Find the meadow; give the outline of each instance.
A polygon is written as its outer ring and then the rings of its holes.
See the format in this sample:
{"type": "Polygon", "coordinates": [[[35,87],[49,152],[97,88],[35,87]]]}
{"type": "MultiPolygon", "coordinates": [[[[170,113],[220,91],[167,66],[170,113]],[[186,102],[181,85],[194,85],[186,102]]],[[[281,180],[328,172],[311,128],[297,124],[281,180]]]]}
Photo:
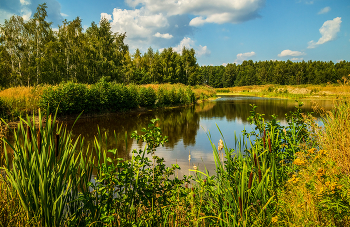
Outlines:
{"type": "Polygon", "coordinates": [[[295,99],[299,100],[304,99],[332,99],[334,100],[340,97],[350,97],[350,86],[346,80],[342,83],[334,84],[312,85],[275,85],[271,84],[267,85],[260,85],[242,86],[226,88],[216,88],[217,96],[228,95],[243,95],[263,97],[273,97],[295,99]]]}
{"type": "MultiPolygon", "coordinates": [[[[298,108],[286,116],[288,126],[282,126],[274,119],[265,122],[264,116],[256,112],[256,106],[252,106],[249,120],[255,127],[255,131],[243,134],[244,140],[252,145],[250,149],[236,137],[236,145],[233,149],[226,146],[224,134],[220,141],[211,141],[210,132],[208,136],[216,164],[216,171],[212,173],[198,171],[196,166],[190,166],[191,176],[178,177],[177,173],[179,166],[166,167],[163,158],[157,156],[157,147],[162,146],[168,139],[157,126],[160,122],[154,119],[141,132],[125,135],[147,143],[144,149],[134,150],[130,161],[118,157],[118,149],[103,150],[101,145],[107,141],[103,132],[96,134],[94,145],[90,150],[83,150],[83,138],[71,139],[71,132],[56,124],[55,115],[45,116],[41,112],[37,121],[40,127],[35,127],[30,116],[21,120],[15,132],[16,138],[15,143],[11,145],[14,153],[3,150],[1,159],[2,175],[0,182],[0,223],[4,226],[348,226],[350,222],[349,144],[350,104],[346,99],[339,99],[336,106],[332,111],[324,112],[320,110],[324,127],[319,127],[311,115],[304,113],[298,108]],[[99,154],[96,161],[91,157],[92,152],[99,154]],[[97,172],[95,179],[91,180],[92,170],[97,172]],[[46,123],[41,122],[46,117],[46,123]]],[[[9,143],[4,138],[2,143],[9,143]]]]}

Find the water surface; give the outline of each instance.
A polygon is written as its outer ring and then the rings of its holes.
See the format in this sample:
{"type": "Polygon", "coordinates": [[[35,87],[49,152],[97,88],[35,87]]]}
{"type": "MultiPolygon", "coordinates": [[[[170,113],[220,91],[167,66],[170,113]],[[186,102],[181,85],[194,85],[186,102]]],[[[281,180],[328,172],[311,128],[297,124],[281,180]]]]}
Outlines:
{"type": "MultiPolygon", "coordinates": [[[[127,159],[131,159],[131,151],[134,149],[143,149],[145,145],[136,143],[136,141],[130,138],[131,133],[136,130],[140,132],[142,128],[147,127],[151,119],[158,118],[159,122],[158,124],[164,135],[168,136],[169,142],[163,147],[159,147],[155,154],[165,158],[167,165],[178,163],[182,170],[178,173],[179,175],[188,174],[188,169],[194,165],[198,166],[200,170],[204,170],[204,165],[209,171],[213,171],[215,166],[212,150],[208,137],[208,132],[210,132],[212,141],[217,145],[221,135],[217,127],[219,127],[224,136],[224,139],[228,147],[234,148],[235,144],[235,139],[234,131],[239,136],[243,130],[252,131],[254,127],[247,122],[251,109],[250,103],[258,106],[256,111],[265,115],[265,119],[271,119],[271,115],[276,114],[277,118],[282,124],[286,124],[285,119],[285,114],[294,110],[294,106],[298,104],[294,100],[240,96],[226,96],[218,99],[186,107],[166,109],[159,109],[140,113],[112,114],[102,117],[79,119],[73,129],[73,133],[76,138],[79,134],[85,138],[85,146],[93,146],[93,140],[98,131],[98,126],[102,133],[107,135],[108,139],[107,144],[107,149],[117,148],[119,156],[127,159]],[[128,136],[127,147],[125,143],[125,132],[128,136]],[[117,136],[117,143],[114,137],[114,130],[117,136]],[[190,164],[188,160],[189,152],[191,156],[190,164]]],[[[316,100],[316,104],[327,110],[331,109],[334,101],[320,100],[316,100]]],[[[309,112],[313,111],[311,101],[304,101],[304,105],[302,109],[309,112]]],[[[74,120],[62,122],[70,128],[74,124],[74,120]]]]}

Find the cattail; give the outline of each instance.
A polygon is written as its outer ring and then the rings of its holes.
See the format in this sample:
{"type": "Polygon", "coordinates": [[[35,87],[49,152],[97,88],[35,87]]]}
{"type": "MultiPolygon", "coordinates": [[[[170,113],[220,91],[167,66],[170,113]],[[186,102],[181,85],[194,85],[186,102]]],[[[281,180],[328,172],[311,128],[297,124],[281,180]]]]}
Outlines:
{"type": "Polygon", "coordinates": [[[251,172],[249,177],[248,188],[249,189],[251,189],[253,177],[253,172],[251,172]]]}
{"type": "Polygon", "coordinates": [[[271,145],[271,140],[269,136],[268,140],[268,144],[270,153],[272,152],[271,145]]]}
{"type": "Polygon", "coordinates": [[[254,159],[255,167],[258,167],[256,154],[254,154],[254,159]]]}
{"type": "Polygon", "coordinates": [[[29,125],[27,125],[27,137],[29,143],[31,140],[31,131],[29,125]]]}
{"type": "Polygon", "coordinates": [[[265,150],[266,147],[266,140],[265,142],[266,134],[266,130],[264,128],[263,140],[263,144],[265,150]]]}
{"type": "Polygon", "coordinates": [[[56,141],[55,146],[55,156],[58,157],[59,153],[59,134],[58,135],[57,133],[55,138],[56,140],[55,143],[56,141]]]}
{"type": "Polygon", "coordinates": [[[259,184],[261,182],[262,178],[262,174],[260,168],[258,171],[259,180],[259,184]]]}
{"type": "Polygon", "coordinates": [[[38,152],[40,155],[41,151],[41,136],[40,129],[39,129],[37,137],[38,148],[38,152]]]}
{"type": "Polygon", "coordinates": [[[242,200],[240,196],[239,199],[239,205],[241,217],[243,217],[242,203],[242,200]]]}

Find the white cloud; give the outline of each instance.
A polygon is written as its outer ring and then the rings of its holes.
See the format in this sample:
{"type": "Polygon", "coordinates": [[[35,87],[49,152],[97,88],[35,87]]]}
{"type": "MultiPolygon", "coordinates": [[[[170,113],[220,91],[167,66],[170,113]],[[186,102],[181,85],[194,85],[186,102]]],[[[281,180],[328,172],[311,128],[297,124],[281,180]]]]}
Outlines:
{"type": "Polygon", "coordinates": [[[153,35],[156,37],[162,38],[166,39],[169,39],[173,37],[172,35],[168,33],[162,34],[158,32],[157,33],[153,35]]]}
{"type": "Polygon", "coordinates": [[[173,48],[174,51],[180,53],[182,52],[183,47],[185,47],[188,49],[189,49],[193,48],[195,51],[197,56],[210,55],[210,50],[208,50],[207,46],[200,46],[202,45],[197,46],[195,45],[195,41],[188,37],[185,37],[177,46],[173,48]]]}
{"type": "Polygon", "coordinates": [[[30,3],[30,1],[24,0],[20,0],[20,2],[22,6],[29,5],[30,3]]]}
{"type": "MultiPolygon", "coordinates": [[[[101,13],[101,18],[105,17],[106,18],[111,21],[111,28],[113,32],[117,32],[122,33],[126,32],[127,36],[125,41],[129,46],[131,50],[138,48],[146,50],[151,44],[156,43],[155,38],[157,33],[156,31],[169,26],[167,18],[161,13],[157,14],[152,14],[143,8],[133,10],[129,10],[125,9],[124,10],[115,8],[113,11],[112,15],[101,13]]],[[[160,33],[158,31],[159,35],[165,35],[160,33]]]]}
{"type": "Polygon", "coordinates": [[[338,32],[340,31],[341,17],[337,17],[332,20],[325,21],[323,25],[319,30],[322,36],[317,42],[312,41],[308,42],[308,48],[314,48],[319,45],[323,44],[327,42],[335,39],[338,32]]]}
{"type": "Polygon", "coordinates": [[[211,52],[212,51],[208,50],[207,46],[203,46],[199,45],[197,48],[196,52],[197,56],[207,55],[207,56],[211,54],[211,52]]]}
{"type": "MultiPolygon", "coordinates": [[[[5,1],[4,5],[1,0],[0,1],[0,24],[2,24],[3,23],[5,19],[9,19],[13,15],[18,15],[22,17],[25,21],[29,20],[34,13],[37,9],[38,5],[43,3],[43,1],[41,0],[5,0],[5,1]]],[[[62,22],[63,18],[60,11],[61,11],[61,6],[58,0],[45,0],[47,7],[46,12],[47,10],[47,20],[53,22],[55,26],[56,25],[62,22]]]]}
{"type": "Polygon", "coordinates": [[[327,7],[324,8],[319,11],[318,14],[324,14],[330,11],[331,9],[331,8],[327,6],[327,7]]]}
{"type": "Polygon", "coordinates": [[[304,59],[302,58],[293,58],[289,60],[293,61],[302,61],[304,59]]]}
{"type": "Polygon", "coordinates": [[[310,5],[314,3],[314,0],[299,0],[298,4],[299,3],[301,3],[302,2],[306,4],[310,5]]]}
{"type": "Polygon", "coordinates": [[[241,53],[237,54],[237,58],[234,62],[234,63],[239,64],[243,62],[245,60],[249,59],[251,57],[256,55],[256,53],[252,51],[253,52],[241,53]]]}
{"type": "Polygon", "coordinates": [[[202,0],[191,0],[193,1],[186,0],[126,0],[126,2],[129,6],[134,7],[141,5],[151,12],[156,13],[163,13],[169,16],[172,15],[179,15],[188,14],[196,16],[189,24],[193,26],[199,26],[205,23],[216,23],[220,24],[225,23],[239,23],[260,17],[258,13],[259,10],[264,7],[266,0],[218,0],[214,1],[202,0]]]}
{"type": "Polygon", "coordinates": [[[342,59],[338,60],[337,59],[337,63],[339,63],[344,60],[342,59]]]}
{"type": "Polygon", "coordinates": [[[101,20],[105,18],[106,19],[109,21],[113,20],[112,19],[112,16],[109,14],[105,13],[101,13],[101,20]]]}
{"type": "Polygon", "coordinates": [[[298,56],[305,55],[305,53],[297,51],[292,51],[288,49],[287,50],[283,50],[280,54],[278,54],[279,57],[292,56],[298,56]]]}
{"type": "Polygon", "coordinates": [[[60,13],[60,15],[64,17],[68,17],[68,15],[64,13],[60,13]]]}
{"type": "Polygon", "coordinates": [[[221,65],[226,67],[228,63],[224,63],[221,65]]]}
{"type": "MultiPolygon", "coordinates": [[[[131,10],[114,8],[111,14],[104,13],[100,15],[111,20],[111,27],[113,32],[126,33],[125,43],[129,45],[131,53],[134,49],[138,48],[145,52],[149,46],[158,49],[163,47],[176,46],[186,37],[192,35],[196,28],[193,26],[199,26],[208,23],[215,23],[219,24],[226,23],[239,23],[251,20],[260,17],[258,11],[264,7],[266,0],[217,0],[213,1],[203,0],[125,0],[125,3],[132,8],[131,10]]],[[[206,55],[210,52],[206,46],[197,47],[197,52],[206,55]]]]}
{"type": "Polygon", "coordinates": [[[23,8],[21,11],[23,20],[26,21],[28,21],[30,19],[32,12],[32,11],[27,8],[23,8]]]}

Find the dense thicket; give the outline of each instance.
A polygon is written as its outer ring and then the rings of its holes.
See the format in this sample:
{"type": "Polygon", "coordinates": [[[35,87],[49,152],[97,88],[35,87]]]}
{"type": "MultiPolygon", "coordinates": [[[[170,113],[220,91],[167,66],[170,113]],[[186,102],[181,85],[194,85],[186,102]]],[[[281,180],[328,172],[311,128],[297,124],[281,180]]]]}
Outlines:
{"type": "Polygon", "coordinates": [[[255,63],[251,60],[245,61],[241,64],[229,64],[225,66],[199,66],[196,59],[194,49],[183,48],[181,54],[170,48],[166,48],[161,52],[149,48],[147,52],[143,53],[137,48],[134,54],[130,54],[128,47],[124,42],[126,34],[112,33],[110,24],[106,19],[102,19],[98,25],[94,22],[84,31],[79,17],[72,21],[65,20],[57,31],[51,28],[52,23],[47,21],[46,4],[41,4],[32,18],[26,22],[19,16],[14,16],[0,25],[0,87],[7,87],[21,85],[56,84],[69,81],[91,84],[95,83],[103,77],[107,80],[125,84],[172,83],[182,83],[188,85],[206,84],[215,87],[226,87],[261,84],[320,84],[329,82],[334,83],[350,74],[350,63],[345,61],[334,64],[333,62],[305,61],[295,63],[291,61],[260,61],[255,63]]]}
{"type": "Polygon", "coordinates": [[[62,83],[57,86],[51,86],[44,90],[40,100],[40,106],[43,110],[49,107],[49,112],[53,113],[57,110],[59,115],[78,114],[82,112],[87,113],[112,112],[117,112],[123,110],[128,110],[140,107],[152,107],[167,106],[183,104],[189,104],[195,102],[195,96],[190,87],[183,86],[173,86],[169,88],[158,87],[158,89],[154,89],[153,87],[141,87],[137,85],[130,85],[126,86],[122,84],[118,84],[113,82],[107,82],[102,79],[97,83],[90,85],[69,82],[67,83],[62,83]]]}

